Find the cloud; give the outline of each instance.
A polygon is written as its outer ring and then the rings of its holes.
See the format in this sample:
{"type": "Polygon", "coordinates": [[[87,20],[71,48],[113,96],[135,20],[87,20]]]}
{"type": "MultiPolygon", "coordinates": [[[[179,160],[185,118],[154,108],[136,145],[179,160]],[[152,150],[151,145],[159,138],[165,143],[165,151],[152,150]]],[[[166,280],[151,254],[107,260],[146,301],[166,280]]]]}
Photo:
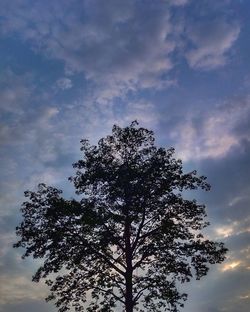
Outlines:
{"type": "MultiPolygon", "coordinates": [[[[184,310],[188,312],[195,312],[204,311],[208,312],[213,311],[219,311],[217,312],[228,311],[232,312],[236,311],[236,307],[240,309],[240,311],[247,311],[247,304],[249,304],[250,284],[248,276],[249,276],[249,260],[250,254],[249,237],[249,233],[245,232],[240,234],[233,234],[225,239],[224,240],[226,246],[229,250],[226,261],[221,264],[212,267],[207,276],[199,281],[192,280],[191,282],[183,286],[181,286],[182,290],[187,292],[189,296],[188,300],[185,306],[184,310]]],[[[220,240],[218,237],[216,241],[220,240]]]]}
{"type": "MultiPolygon", "coordinates": [[[[37,2],[30,5],[30,1],[26,1],[11,3],[4,1],[2,7],[2,13],[4,17],[1,29],[2,35],[8,36],[14,33],[22,40],[29,43],[37,52],[46,54],[50,58],[63,61],[66,71],[77,72],[83,72],[87,78],[94,82],[99,89],[98,99],[109,101],[112,97],[121,95],[125,92],[139,88],[155,88],[160,89],[169,85],[168,77],[163,78],[174,67],[170,56],[175,48],[175,44],[171,38],[174,30],[171,20],[170,5],[184,5],[187,1],[166,1],[144,4],[144,2],[125,1],[119,0],[106,2],[102,1],[54,1],[46,6],[37,2]]],[[[57,82],[59,88],[65,89],[70,87],[70,82],[64,79],[57,82]]]]}
{"type": "Polygon", "coordinates": [[[46,107],[35,110],[31,108],[25,114],[23,109],[22,112],[18,118],[15,114],[12,119],[16,118],[15,123],[10,122],[2,125],[6,129],[2,134],[2,144],[7,146],[16,145],[22,145],[25,141],[30,144],[32,143],[41,143],[40,147],[42,150],[44,146],[44,154],[39,155],[45,159],[46,157],[53,158],[50,152],[49,147],[46,143],[46,140],[51,140],[47,135],[54,127],[51,121],[59,112],[56,107],[46,107]],[[45,140],[45,136],[48,138],[45,140]]]}
{"type": "Polygon", "coordinates": [[[114,123],[118,124],[122,126],[126,126],[132,122],[133,120],[137,120],[140,124],[142,126],[147,127],[151,127],[155,126],[158,122],[159,118],[159,115],[156,110],[155,105],[152,103],[148,101],[143,100],[139,100],[137,101],[130,101],[126,107],[123,107],[124,110],[120,114],[116,114],[116,116],[114,116],[113,120],[111,119],[109,123],[111,128],[114,123]]]}
{"type": "Polygon", "coordinates": [[[65,179],[65,173],[55,168],[60,167],[71,152],[64,148],[65,141],[69,140],[68,136],[62,137],[63,132],[59,122],[57,120],[59,112],[58,108],[52,105],[44,104],[44,94],[38,87],[34,87],[33,79],[31,75],[23,74],[18,75],[7,69],[0,78],[0,88],[2,91],[0,96],[1,104],[1,120],[2,124],[0,133],[1,137],[1,162],[2,166],[0,186],[0,202],[1,206],[0,213],[1,217],[12,215],[20,205],[24,190],[34,186],[42,180],[47,183],[52,184],[58,184],[65,179]]]}
{"type": "Polygon", "coordinates": [[[181,120],[170,133],[171,138],[175,141],[175,145],[178,152],[178,156],[184,160],[211,158],[223,158],[234,148],[242,149],[241,144],[243,140],[250,140],[249,128],[247,124],[250,119],[250,100],[248,96],[245,99],[241,100],[226,101],[224,104],[215,106],[213,109],[209,110],[205,109],[198,111],[191,111],[187,113],[186,121],[181,120]],[[243,128],[243,124],[246,126],[243,128]]]}
{"type": "Polygon", "coordinates": [[[25,300],[9,303],[7,303],[1,307],[0,306],[0,311],[3,312],[13,312],[20,311],[18,312],[34,311],[34,308],[36,312],[43,312],[54,311],[56,312],[58,310],[51,304],[47,303],[43,300],[37,300],[27,299],[25,300]]]}
{"type": "Polygon", "coordinates": [[[211,215],[220,228],[222,224],[227,227],[232,228],[234,233],[239,233],[242,231],[246,231],[250,226],[249,212],[250,200],[249,196],[250,186],[249,181],[250,167],[249,158],[250,144],[243,141],[239,147],[234,149],[225,157],[212,160],[207,159],[200,162],[199,167],[201,172],[207,175],[212,186],[212,194],[206,194],[202,197],[207,203],[209,207],[209,215],[211,215]]]}
{"type": "Polygon", "coordinates": [[[66,90],[72,88],[73,85],[71,79],[64,77],[62,78],[61,78],[56,81],[56,85],[59,89],[64,90],[66,90]]]}
{"type": "Polygon", "coordinates": [[[43,300],[48,290],[44,285],[36,285],[31,280],[31,270],[35,270],[34,267],[38,267],[39,261],[34,262],[28,259],[24,260],[21,259],[21,255],[22,251],[13,249],[12,246],[16,239],[14,232],[15,227],[17,224],[19,217],[16,213],[10,215],[1,217],[0,242],[1,249],[0,274],[0,291],[1,295],[0,302],[0,311],[8,311],[7,307],[10,303],[13,304],[21,305],[28,300],[43,300]]]}
{"type": "MultiPolygon", "coordinates": [[[[14,34],[24,42],[29,44],[36,52],[45,55],[49,58],[60,61],[65,67],[65,73],[83,73],[88,82],[91,82],[93,96],[92,100],[104,105],[118,97],[123,98],[130,91],[137,91],[143,89],[161,90],[175,84],[176,80],[170,77],[177,64],[176,56],[179,55],[179,62],[185,57],[192,68],[212,69],[225,64],[228,53],[239,34],[240,26],[234,22],[229,23],[220,8],[221,16],[211,21],[195,22],[189,18],[183,19],[173,12],[183,10],[190,1],[184,0],[176,0],[149,2],[145,5],[144,1],[122,0],[110,1],[92,0],[54,1],[50,3],[23,1],[15,1],[11,2],[4,0],[1,9],[3,18],[0,24],[0,31],[5,38],[14,34]]],[[[72,83],[66,78],[60,78],[57,82],[57,86],[63,90],[70,88],[72,83]]]]}
{"type": "Polygon", "coordinates": [[[196,22],[189,26],[187,30],[187,37],[190,41],[192,47],[188,51],[186,54],[187,61],[192,68],[198,69],[209,70],[217,68],[221,66],[225,65],[228,59],[229,52],[234,43],[237,39],[240,33],[240,27],[238,24],[226,21],[225,19],[218,18],[207,21],[202,21],[196,22]]]}
{"type": "Polygon", "coordinates": [[[241,261],[232,261],[234,262],[227,263],[223,265],[222,271],[225,272],[223,271],[233,270],[241,264],[241,261]]]}
{"type": "Polygon", "coordinates": [[[22,302],[28,299],[30,300],[34,300],[38,299],[42,300],[46,295],[46,289],[45,289],[39,285],[35,285],[28,277],[20,276],[16,276],[15,278],[11,278],[8,274],[8,276],[5,276],[1,277],[1,297],[0,304],[3,305],[9,302],[22,302]]]}
{"type": "Polygon", "coordinates": [[[174,6],[181,6],[185,5],[190,1],[188,0],[170,0],[169,3],[174,6]]]}
{"type": "Polygon", "coordinates": [[[192,290],[190,293],[190,299],[185,306],[185,311],[190,312],[195,312],[204,311],[208,312],[213,311],[220,312],[227,311],[231,312],[240,311],[248,311],[249,298],[244,296],[246,296],[249,294],[250,286],[248,275],[248,271],[237,265],[233,270],[227,270],[223,272],[215,270],[208,275],[205,279],[195,283],[197,284],[192,286],[192,290]],[[244,299],[241,297],[246,297],[244,299]]]}
{"type": "MultiPolygon", "coordinates": [[[[34,128],[39,129],[40,132],[51,129],[50,120],[58,114],[58,108],[51,106],[45,106],[43,103],[44,99],[44,95],[39,88],[34,86],[34,76],[27,74],[21,74],[17,75],[7,68],[0,76],[0,86],[1,120],[0,137],[2,146],[9,146],[18,144],[22,144],[23,140],[30,140],[35,133],[34,128]]],[[[12,165],[14,165],[15,161],[12,161],[12,165]]]]}
{"type": "MultiPolygon", "coordinates": [[[[11,69],[7,69],[2,71],[0,75],[0,110],[2,114],[10,113],[13,114],[23,114],[23,109],[27,103],[27,100],[32,92],[33,87],[31,83],[31,75],[28,74],[20,75],[15,74],[11,69]]],[[[5,131],[4,126],[1,131],[5,131]]]]}

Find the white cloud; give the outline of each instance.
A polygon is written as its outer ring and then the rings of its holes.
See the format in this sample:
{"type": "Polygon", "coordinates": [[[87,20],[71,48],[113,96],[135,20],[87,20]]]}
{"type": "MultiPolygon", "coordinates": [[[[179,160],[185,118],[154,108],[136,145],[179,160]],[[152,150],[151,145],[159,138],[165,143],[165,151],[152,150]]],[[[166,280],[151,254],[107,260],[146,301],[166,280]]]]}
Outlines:
{"type": "MultiPolygon", "coordinates": [[[[186,1],[177,1],[150,3],[146,6],[139,2],[118,0],[106,2],[105,1],[54,1],[46,6],[41,3],[31,3],[27,1],[13,5],[5,0],[2,6],[2,14],[6,17],[1,29],[3,35],[7,36],[13,32],[18,33],[21,39],[30,43],[33,48],[53,58],[63,61],[67,72],[84,72],[87,79],[91,79],[104,94],[99,91],[98,100],[105,101],[110,100],[110,96],[119,96],[134,88],[162,88],[168,86],[169,80],[161,78],[173,67],[170,55],[175,50],[175,42],[168,38],[173,35],[174,28],[171,22],[170,4],[183,5],[186,1]],[[84,19],[81,12],[84,12],[84,19]]],[[[59,88],[66,89],[71,87],[71,83],[67,77],[56,82],[59,88]]]]}
{"type": "Polygon", "coordinates": [[[129,102],[120,116],[114,116],[109,122],[109,126],[110,130],[111,128],[114,123],[119,125],[122,126],[126,126],[130,124],[133,120],[137,120],[140,124],[141,126],[153,128],[151,127],[155,127],[159,120],[159,115],[155,109],[155,106],[151,103],[147,101],[139,100],[141,101],[135,101],[129,102]]]}
{"type": "Polygon", "coordinates": [[[239,35],[240,31],[240,26],[234,23],[230,23],[223,19],[217,19],[204,22],[195,23],[190,26],[187,31],[187,35],[191,42],[194,47],[190,48],[186,55],[189,65],[193,68],[210,70],[226,64],[228,57],[228,53],[237,39],[239,35]]]}
{"type": "Polygon", "coordinates": [[[240,298],[241,299],[243,300],[250,299],[250,294],[243,294],[245,295],[241,295],[240,298]]]}
{"type": "Polygon", "coordinates": [[[41,286],[42,285],[35,285],[28,277],[22,276],[11,277],[9,276],[2,276],[1,279],[1,295],[0,304],[4,304],[9,303],[26,301],[24,300],[29,299],[44,299],[45,296],[46,298],[47,292],[46,288],[41,286]]]}
{"type": "MultiPolygon", "coordinates": [[[[45,5],[41,2],[36,2],[31,5],[29,0],[14,3],[5,0],[1,8],[2,14],[5,18],[0,31],[5,37],[15,32],[24,41],[29,43],[37,52],[45,54],[47,57],[63,61],[67,73],[83,72],[86,78],[93,83],[94,90],[92,99],[104,104],[112,100],[116,97],[123,97],[130,90],[137,90],[145,88],[163,89],[175,83],[168,75],[175,64],[172,57],[174,52],[181,52],[181,57],[186,57],[191,68],[213,69],[226,63],[228,53],[239,34],[240,30],[239,25],[226,21],[224,17],[213,21],[196,23],[185,20],[175,20],[171,11],[175,6],[181,11],[189,1],[185,0],[173,0],[144,3],[135,1],[111,0],[107,2],[100,0],[71,1],[57,0],[45,5]],[[191,48],[180,51],[187,39],[191,41],[191,48]]],[[[72,87],[72,81],[68,78],[60,78],[57,82],[57,87],[64,90],[72,87]]]]}
{"type": "Polygon", "coordinates": [[[71,79],[64,77],[62,78],[61,78],[56,81],[56,85],[59,89],[64,90],[66,90],[72,88],[73,85],[71,79]]]}
{"type": "Polygon", "coordinates": [[[235,128],[242,123],[246,119],[250,118],[250,100],[248,97],[245,102],[233,103],[229,103],[202,114],[193,113],[180,125],[169,134],[174,139],[176,143],[175,145],[178,152],[178,156],[185,160],[208,158],[217,158],[224,157],[234,146],[239,146],[242,139],[250,140],[250,136],[247,129],[241,133],[236,133],[235,128]],[[197,118],[200,120],[197,126],[196,122],[197,118]]]}
{"type": "Polygon", "coordinates": [[[224,271],[233,270],[238,267],[241,263],[241,261],[232,261],[234,262],[229,262],[223,265],[222,269],[223,273],[224,271]]]}
{"type": "Polygon", "coordinates": [[[218,236],[218,238],[224,238],[229,236],[233,234],[234,230],[233,226],[223,226],[216,228],[216,233],[218,236]]]}

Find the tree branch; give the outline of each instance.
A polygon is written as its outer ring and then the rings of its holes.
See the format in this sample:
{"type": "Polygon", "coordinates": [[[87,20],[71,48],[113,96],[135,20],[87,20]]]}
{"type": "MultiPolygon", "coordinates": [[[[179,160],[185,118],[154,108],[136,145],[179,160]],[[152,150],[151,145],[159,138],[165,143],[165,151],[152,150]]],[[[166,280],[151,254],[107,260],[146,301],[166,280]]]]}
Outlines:
{"type": "Polygon", "coordinates": [[[124,304],[125,304],[125,301],[121,299],[123,297],[120,297],[116,295],[115,295],[113,291],[106,290],[101,288],[97,286],[91,286],[91,289],[95,289],[108,294],[109,295],[111,295],[115,297],[116,299],[124,304]]]}
{"type": "MultiPolygon", "coordinates": [[[[115,259],[111,256],[107,254],[107,255],[104,254],[97,250],[93,247],[93,243],[91,243],[87,240],[83,238],[78,234],[79,239],[85,243],[94,253],[100,257],[109,265],[116,271],[123,276],[125,276],[125,272],[120,269],[120,268],[115,265],[116,262],[124,268],[126,268],[126,266],[118,260],[120,257],[119,255],[119,257],[115,259]]],[[[75,239],[75,235],[74,233],[74,237],[75,239]]]]}
{"type": "Polygon", "coordinates": [[[137,244],[140,238],[140,235],[144,225],[145,219],[146,209],[144,204],[143,211],[142,219],[141,221],[137,232],[136,237],[132,245],[132,251],[133,255],[135,250],[136,250],[137,244]]]}
{"type": "Polygon", "coordinates": [[[95,253],[100,257],[116,271],[123,276],[125,276],[125,272],[123,271],[113,263],[111,260],[112,260],[115,262],[116,262],[119,264],[121,263],[119,262],[118,262],[113,257],[109,256],[109,257],[108,259],[108,257],[102,253],[98,251],[91,246],[89,246],[93,251],[95,253]],[[111,259],[110,261],[110,258],[109,260],[110,257],[111,259]]]}
{"type": "Polygon", "coordinates": [[[144,290],[145,291],[147,288],[148,290],[148,285],[143,288],[138,292],[133,300],[134,304],[138,301],[136,300],[140,300],[139,299],[142,295],[144,290]]]}

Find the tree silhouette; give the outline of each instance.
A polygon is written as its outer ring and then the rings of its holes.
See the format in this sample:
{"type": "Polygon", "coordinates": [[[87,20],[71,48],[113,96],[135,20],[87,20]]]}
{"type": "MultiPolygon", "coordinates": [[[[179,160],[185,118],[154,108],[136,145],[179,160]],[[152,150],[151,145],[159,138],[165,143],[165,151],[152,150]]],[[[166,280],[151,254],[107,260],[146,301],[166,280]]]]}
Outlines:
{"type": "Polygon", "coordinates": [[[196,200],[185,199],[182,192],[199,188],[210,190],[205,176],[197,176],[196,171],[183,173],[182,162],[173,158],[174,150],[155,147],[153,132],[138,126],[138,122],[133,122],[129,127],[121,128],[115,125],[110,136],[101,139],[96,146],[91,146],[87,140],[81,140],[83,158],[72,166],[77,169],[75,176],[69,178],[74,184],[79,200],[73,199],[68,200],[61,198],[62,191],[39,183],[37,192],[26,191],[25,196],[29,199],[22,204],[23,221],[17,228],[17,233],[21,238],[13,247],[25,247],[26,251],[23,257],[31,256],[45,260],[33,277],[34,282],[44,277],[52,292],[46,300],[55,300],[60,312],[67,311],[72,307],[77,311],[114,311],[116,307],[123,311],[177,311],[186,299],[187,295],[178,291],[178,284],[190,281],[192,275],[199,279],[207,273],[209,264],[221,263],[224,259],[226,251],[222,243],[217,243],[204,238],[201,231],[207,225],[204,205],[198,204],[196,200]]]}

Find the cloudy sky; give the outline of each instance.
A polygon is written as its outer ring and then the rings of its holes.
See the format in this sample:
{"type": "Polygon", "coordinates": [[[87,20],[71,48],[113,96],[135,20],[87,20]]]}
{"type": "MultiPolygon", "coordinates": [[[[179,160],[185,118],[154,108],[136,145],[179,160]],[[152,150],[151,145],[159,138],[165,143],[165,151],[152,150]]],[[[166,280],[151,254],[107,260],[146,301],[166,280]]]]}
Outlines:
{"type": "Polygon", "coordinates": [[[0,0],[0,92],[1,122],[0,130],[1,146],[1,211],[1,261],[1,285],[0,312],[24,311],[55,312],[53,304],[45,303],[43,298],[48,290],[42,285],[29,282],[39,263],[20,259],[21,251],[12,249],[11,245],[15,240],[14,228],[20,221],[19,207],[23,200],[23,191],[34,188],[41,181],[64,189],[67,197],[74,193],[66,178],[74,173],[71,164],[80,158],[79,144],[80,138],[88,138],[94,143],[101,137],[109,133],[114,123],[124,126],[136,118],[141,125],[154,130],[159,145],[176,148],[177,157],[183,158],[186,170],[197,169],[200,174],[207,175],[212,187],[211,192],[198,194],[199,200],[206,204],[211,225],[208,232],[211,238],[224,241],[229,249],[228,258],[224,263],[212,268],[207,277],[198,282],[194,281],[184,287],[190,297],[182,312],[249,311],[250,299],[250,178],[250,2],[246,0],[85,0],[0,0]]]}

